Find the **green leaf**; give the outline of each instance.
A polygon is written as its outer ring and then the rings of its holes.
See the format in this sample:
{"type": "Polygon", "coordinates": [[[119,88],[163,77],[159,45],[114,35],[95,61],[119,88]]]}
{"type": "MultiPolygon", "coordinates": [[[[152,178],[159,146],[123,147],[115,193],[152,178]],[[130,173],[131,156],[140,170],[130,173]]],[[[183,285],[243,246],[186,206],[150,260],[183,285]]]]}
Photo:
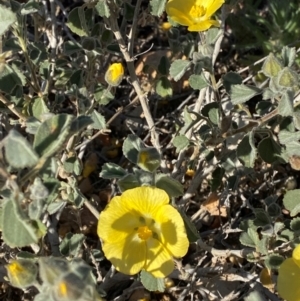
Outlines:
{"type": "Polygon", "coordinates": [[[184,149],[188,146],[190,142],[188,138],[184,135],[179,135],[174,138],[172,142],[175,147],[176,147],[176,151],[177,153],[184,149]]]}
{"type": "Polygon", "coordinates": [[[278,138],[279,136],[279,142],[284,145],[286,145],[290,143],[295,142],[300,139],[300,132],[292,132],[285,130],[281,130],[279,133],[278,138]]]}
{"type": "Polygon", "coordinates": [[[22,78],[17,74],[13,68],[6,64],[0,62],[0,90],[4,92],[5,93],[9,94],[13,93],[14,89],[18,86],[22,87],[22,78]]]}
{"type": "Polygon", "coordinates": [[[240,104],[244,103],[252,98],[257,95],[261,94],[263,91],[261,89],[251,85],[247,85],[241,84],[239,85],[233,85],[231,86],[231,90],[229,94],[231,98],[231,100],[233,104],[240,104]]]}
{"type": "Polygon", "coordinates": [[[150,0],[151,11],[151,15],[160,17],[165,10],[165,8],[166,0],[150,0]]]}
{"type": "Polygon", "coordinates": [[[42,120],[44,115],[50,112],[43,98],[37,97],[31,101],[29,109],[29,115],[34,117],[38,119],[38,120],[42,120]]]}
{"type": "Polygon", "coordinates": [[[298,75],[298,74],[290,68],[289,67],[285,67],[284,69],[279,72],[277,82],[278,85],[283,88],[293,88],[298,86],[298,80],[299,82],[298,75]]]}
{"type": "Polygon", "coordinates": [[[12,167],[16,168],[20,168],[31,167],[36,165],[39,159],[38,155],[36,153],[33,149],[29,142],[20,134],[16,130],[11,130],[8,135],[4,140],[5,150],[5,157],[7,161],[12,167]]]}
{"type": "Polygon", "coordinates": [[[290,90],[286,90],[288,91],[285,91],[279,102],[278,107],[278,111],[280,115],[284,117],[288,116],[292,116],[294,112],[293,101],[294,103],[294,92],[290,90]]]}
{"type": "Polygon", "coordinates": [[[0,36],[2,36],[16,20],[17,19],[15,13],[14,13],[8,8],[2,5],[0,5],[0,36]]]}
{"type": "Polygon", "coordinates": [[[279,161],[281,153],[281,149],[280,145],[275,142],[271,137],[268,137],[264,139],[258,144],[258,152],[261,158],[266,162],[270,164],[272,164],[279,161]]]}
{"type": "Polygon", "coordinates": [[[279,231],[280,231],[285,228],[285,224],[281,222],[275,222],[274,227],[274,231],[275,235],[277,235],[279,231]]]}
{"type": "Polygon", "coordinates": [[[9,263],[6,267],[10,284],[15,287],[17,287],[23,289],[33,285],[35,281],[36,283],[38,269],[33,260],[24,259],[20,259],[18,260],[14,260],[9,263]]]}
{"type": "Polygon", "coordinates": [[[254,165],[254,164],[256,157],[256,150],[253,139],[253,132],[248,133],[250,134],[245,135],[241,142],[239,144],[237,148],[237,155],[239,160],[243,163],[245,167],[250,167],[251,169],[254,165]]]}
{"type": "Polygon", "coordinates": [[[281,54],[283,61],[284,66],[291,67],[295,61],[296,55],[296,49],[297,48],[293,47],[284,46],[282,49],[281,54]]]}
{"type": "Polygon", "coordinates": [[[142,283],[145,288],[150,291],[155,291],[164,292],[165,289],[164,278],[157,278],[153,276],[149,273],[143,270],[142,270],[140,274],[141,280],[142,283]]]}
{"type": "Polygon", "coordinates": [[[245,301],[267,301],[267,300],[261,292],[257,291],[253,291],[249,293],[248,293],[244,300],[245,301]]]}
{"type": "Polygon", "coordinates": [[[104,165],[103,163],[102,169],[99,176],[105,179],[112,179],[116,178],[118,179],[123,177],[127,175],[127,172],[123,168],[116,164],[112,163],[105,163],[104,165]]]}
{"type": "Polygon", "coordinates": [[[21,16],[22,15],[32,14],[37,12],[41,9],[42,5],[42,3],[39,3],[35,0],[29,0],[22,8],[20,12],[21,12],[21,16]]]}
{"type": "Polygon", "coordinates": [[[96,47],[96,42],[95,38],[88,37],[84,37],[82,40],[82,48],[87,51],[93,51],[96,47]]]}
{"type": "Polygon", "coordinates": [[[100,84],[96,84],[95,90],[94,93],[95,100],[101,105],[105,105],[109,103],[110,101],[114,99],[114,95],[105,88],[100,84]]]}
{"type": "Polygon", "coordinates": [[[165,97],[172,96],[173,92],[172,84],[166,76],[161,76],[156,82],[155,90],[158,95],[164,98],[165,97]]]}
{"type": "Polygon", "coordinates": [[[211,191],[215,192],[219,188],[222,183],[223,175],[224,177],[225,172],[224,168],[222,168],[218,166],[213,172],[212,174],[211,187],[211,191]]]}
{"type": "Polygon", "coordinates": [[[281,212],[281,208],[278,204],[272,203],[274,204],[270,204],[267,208],[267,213],[268,213],[270,217],[275,218],[280,216],[281,212]]]}
{"type": "Polygon", "coordinates": [[[99,130],[107,128],[106,127],[106,122],[104,116],[103,116],[95,110],[94,110],[91,115],[92,121],[93,119],[93,124],[90,126],[92,126],[94,130],[95,129],[99,130]]]}
{"type": "Polygon", "coordinates": [[[109,18],[110,14],[110,12],[109,8],[107,4],[107,0],[99,0],[95,7],[97,12],[100,15],[98,16],[109,18]]]}
{"type": "Polygon", "coordinates": [[[271,255],[267,255],[265,259],[265,266],[269,269],[273,269],[278,270],[280,266],[284,260],[284,257],[278,254],[269,254],[271,255]]]}
{"type": "Polygon", "coordinates": [[[120,179],[117,183],[121,191],[122,192],[123,192],[129,189],[135,188],[141,186],[140,182],[136,175],[131,174],[127,174],[127,175],[120,179]]]}
{"type": "Polygon", "coordinates": [[[9,200],[4,203],[3,207],[3,211],[2,213],[5,218],[2,219],[2,226],[1,224],[2,232],[2,237],[5,243],[12,248],[17,247],[23,247],[28,246],[33,243],[37,243],[39,237],[36,232],[36,229],[31,225],[29,220],[25,216],[24,218],[20,208],[15,203],[16,201],[9,200]]]}
{"type": "Polygon", "coordinates": [[[62,258],[52,257],[40,257],[38,263],[39,261],[39,271],[42,281],[47,285],[53,286],[60,276],[69,271],[70,269],[68,261],[62,258]]]}
{"type": "Polygon", "coordinates": [[[190,66],[191,64],[191,62],[187,60],[176,60],[171,64],[170,71],[170,76],[176,81],[180,80],[190,66]]]}
{"type": "Polygon", "coordinates": [[[154,184],[153,185],[154,178],[153,173],[140,169],[134,168],[134,174],[135,176],[138,180],[140,184],[140,186],[153,186],[154,184]]]}
{"type": "Polygon", "coordinates": [[[212,45],[214,45],[217,40],[222,34],[222,30],[219,29],[214,27],[212,27],[208,30],[207,30],[205,38],[207,44],[212,45]]]}
{"type": "Polygon", "coordinates": [[[195,90],[200,90],[208,86],[209,86],[209,84],[205,77],[203,71],[200,75],[192,74],[189,78],[189,83],[191,87],[195,90]]]}
{"type": "Polygon", "coordinates": [[[266,255],[268,252],[268,250],[270,238],[269,236],[271,235],[262,235],[262,239],[258,239],[256,244],[256,248],[259,253],[263,255],[266,255]]]}
{"type": "Polygon", "coordinates": [[[239,73],[233,72],[231,71],[227,73],[222,77],[223,81],[223,84],[225,88],[227,93],[230,93],[232,85],[238,85],[242,84],[242,78],[239,73]]]}
{"type": "Polygon", "coordinates": [[[270,53],[269,55],[264,62],[263,67],[262,65],[262,70],[265,75],[272,78],[273,77],[277,76],[280,71],[283,67],[282,63],[275,57],[273,53],[270,53]]]}
{"type": "Polygon", "coordinates": [[[194,224],[191,220],[182,209],[180,209],[178,210],[184,222],[185,227],[188,239],[190,243],[195,243],[200,237],[200,236],[194,224]]]}
{"type": "Polygon", "coordinates": [[[169,60],[166,56],[162,56],[160,60],[160,62],[158,66],[158,71],[159,71],[161,75],[166,76],[170,75],[169,74],[170,64],[169,60]]]}
{"type": "Polygon", "coordinates": [[[293,217],[297,215],[300,211],[300,189],[294,189],[296,190],[291,190],[287,192],[284,196],[283,201],[283,203],[286,209],[290,211],[290,215],[293,217]]]}
{"type": "Polygon", "coordinates": [[[77,157],[76,156],[72,156],[72,157],[67,158],[63,165],[64,170],[68,173],[71,174],[73,173],[78,176],[82,173],[82,166],[79,161],[77,157]]]}
{"type": "Polygon", "coordinates": [[[83,36],[88,36],[88,33],[86,29],[86,23],[84,11],[83,7],[76,7],[69,13],[68,18],[67,25],[73,33],[74,33],[82,37],[83,36]]]}
{"type": "Polygon", "coordinates": [[[146,148],[141,148],[138,153],[137,165],[144,170],[149,172],[153,172],[160,166],[161,158],[160,154],[155,147],[148,147],[146,148]]]}
{"type": "Polygon", "coordinates": [[[241,233],[241,234],[239,239],[241,244],[248,247],[252,247],[255,248],[256,246],[255,242],[253,240],[249,235],[248,233],[245,232],[241,233]]]}
{"type": "Polygon", "coordinates": [[[33,145],[36,151],[40,156],[47,157],[51,156],[62,147],[63,144],[66,140],[70,132],[71,125],[73,120],[73,116],[65,114],[58,114],[48,119],[42,123],[37,132],[35,136],[33,145]]]}
{"type": "Polygon", "coordinates": [[[79,116],[74,120],[72,122],[71,127],[70,129],[73,134],[78,133],[84,129],[89,125],[93,123],[93,121],[91,117],[83,115],[80,116],[79,116]]]}
{"type": "Polygon", "coordinates": [[[126,2],[124,4],[124,16],[127,21],[132,21],[134,16],[135,6],[132,5],[126,2]]]}
{"type": "Polygon", "coordinates": [[[51,295],[48,294],[50,293],[39,293],[34,297],[33,301],[46,301],[44,300],[51,301],[55,301],[51,295]]]}
{"type": "Polygon", "coordinates": [[[300,217],[295,217],[297,218],[294,218],[291,220],[290,227],[292,230],[296,232],[296,231],[300,231],[300,217]]]}
{"type": "Polygon", "coordinates": [[[122,148],[124,156],[133,163],[136,164],[137,164],[138,160],[139,152],[142,148],[145,148],[145,146],[143,142],[138,136],[131,134],[125,139],[125,140],[122,148]]]}
{"type": "Polygon", "coordinates": [[[66,43],[65,41],[63,45],[64,53],[67,55],[72,55],[72,54],[80,52],[82,49],[82,48],[81,44],[73,42],[74,41],[66,41],[66,43]]]}
{"type": "Polygon", "coordinates": [[[173,197],[177,197],[183,195],[183,188],[182,184],[178,181],[164,174],[157,174],[155,177],[155,186],[166,191],[170,198],[173,197]]]}
{"type": "Polygon", "coordinates": [[[59,248],[62,255],[66,256],[70,256],[71,255],[75,257],[78,257],[83,242],[85,238],[84,234],[77,234],[67,233],[67,234],[60,244],[59,248]]]}

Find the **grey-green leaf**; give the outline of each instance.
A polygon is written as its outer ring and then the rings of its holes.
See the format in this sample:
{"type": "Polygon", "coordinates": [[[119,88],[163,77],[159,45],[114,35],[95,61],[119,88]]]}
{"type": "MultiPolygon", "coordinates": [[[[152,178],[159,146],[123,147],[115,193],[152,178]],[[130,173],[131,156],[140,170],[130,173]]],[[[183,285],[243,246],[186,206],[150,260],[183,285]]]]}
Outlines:
{"type": "Polygon", "coordinates": [[[168,78],[166,76],[162,76],[161,79],[160,77],[156,83],[155,90],[158,95],[164,98],[165,97],[172,96],[173,92],[172,85],[168,78]]]}
{"type": "Polygon", "coordinates": [[[17,247],[23,247],[28,246],[33,243],[37,243],[39,237],[38,236],[35,231],[35,229],[26,218],[19,214],[18,211],[22,209],[16,207],[17,205],[11,200],[7,200],[3,206],[3,211],[2,213],[5,218],[2,219],[2,237],[5,243],[12,248],[17,247]]]}
{"type": "Polygon", "coordinates": [[[297,215],[300,211],[300,206],[299,208],[300,202],[300,189],[294,189],[296,190],[291,190],[287,192],[284,196],[283,201],[283,203],[286,209],[290,211],[291,216],[293,216],[297,215]]]}
{"type": "Polygon", "coordinates": [[[184,135],[179,135],[174,138],[172,142],[173,144],[176,148],[176,152],[179,152],[184,149],[188,146],[190,142],[188,138],[184,135]]]}
{"type": "Polygon", "coordinates": [[[195,90],[200,90],[208,86],[209,84],[205,77],[203,71],[200,75],[192,74],[189,78],[189,83],[191,87],[195,90]]]}
{"type": "Polygon", "coordinates": [[[170,76],[176,81],[180,80],[190,66],[191,64],[191,62],[187,60],[176,60],[171,64],[170,71],[170,76]]]}
{"type": "Polygon", "coordinates": [[[239,159],[245,166],[246,167],[253,167],[256,157],[256,150],[253,139],[253,133],[251,132],[245,136],[239,144],[237,148],[237,155],[239,159]]]}
{"type": "Polygon", "coordinates": [[[102,17],[104,17],[109,18],[110,14],[110,11],[108,6],[106,2],[106,0],[99,0],[95,7],[98,14],[102,17]]]}
{"type": "Polygon", "coordinates": [[[283,66],[281,62],[275,57],[273,53],[270,53],[268,57],[266,59],[263,65],[262,70],[265,75],[272,78],[273,77],[277,76],[280,70],[282,70],[283,66]]]}
{"type": "Polygon", "coordinates": [[[16,20],[16,15],[8,8],[2,5],[0,5],[0,36],[4,34],[9,28],[16,20]]]}
{"type": "Polygon", "coordinates": [[[153,16],[157,16],[160,17],[164,11],[165,9],[166,0],[151,0],[150,3],[151,9],[151,13],[153,16]]]}
{"type": "Polygon", "coordinates": [[[106,122],[104,116],[103,116],[98,112],[95,110],[94,110],[91,115],[92,121],[93,119],[93,124],[91,125],[93,128],[98,130],[105,129],[106,126],[106,122]]]}
{"type": "Polygon", "coordinates": [[[74,33],[82,37],[83,36],[88,36],[88,34],[85,27],[85,18],[81,18],[84,16],[84,11],[82,7],[75,7],[69,14],[68,16],[68,20],[67,25],[73,33],[74,33]]]}
{"type": "Polygon", "coordinates": [[[131,134],[125,139],[125,140],[122,148],[124,156],[133,163],[136,164],[137,164],[138,160],[139,152],[142,148],[145,148],[145,146],[143,142],[138,136],[131,134]]]}
{"type": "Polygon", "coordinates": [[[15,130],[11,130],[6,138],[4,143],[5,147],[5,157],[7,161],[12,167],[16,168],[20,168],[31,167],[37,164],[39,158],[37,154],[33,149],[29,142],[20,134],[15,130]]]}
{"type": "Polygon", "coordinates": [[[278,254],[269,254],[271,255],[267,255],[265,259],[265,266],[269,269],[275,269],[277,270],[280,266],[284,260],[284,257],[278,254]]]}
{"type": "Polygon", "coordinates": [[[70,132],[71,124],[72,124],[73,116],[66,114],[60,114],[52,117],[43,122],[36,133],[33,145],[36,151],[40,156],[49,157],[62,147],[63,144],[66,140],[70,132]]]}
{"type": "Polygon", "coordinates": [[[287,116],[292,116],[294,112],[293,102],[294,98],[294,92],[290,90],[286,90],[288,91],[285,91],[279,102],[278,107],[278,111],[280,115],[284,117],[287,116]]]}
{"type": "Polygon", "coordinates": [[[183,187],[181,183],[174,179],[164,174],[157,174],[155,178],[155,186],[158,188],[165,190],[168,194],[170,198],[173,197],[177,197],[183,195],[183,187]]]}
{"type": "Polygon", "coordinates": [[[252,98],[257,95],[261,94],[263,91],[261,89],[251,85],[247,85],[241,84],[239,85],[233,85],[232,84],[230,93],[231,100],[233,104],[239,104],[244,103],[252,98]]]}
{"type": "Polygon", "coordinates": [[[143,285],[147,290],[152,291],[157,291],[164,292],[165,289],[164,278],[157,278],[153,276],[149,273],[143,270],[142,270],[140,275],[141,277],[141,281],[143,285]]]}
{"type": "Polygon", "coordinates": [[[261,158],[266,162],[270,164],[277,162],[280,159],[281,149],[280,145],[272,138],[271,137],[267,137],[260,142],[258,146],[258,152],[261,158]]]}
{"type": "Polygon", "coordinates": [[[105,163],[102,167],[102,169],[100,173],[100,177],[107,179],[121,178],[127,175],[127,172],[123,168],[116,164],[112,163],[105,163]]]}

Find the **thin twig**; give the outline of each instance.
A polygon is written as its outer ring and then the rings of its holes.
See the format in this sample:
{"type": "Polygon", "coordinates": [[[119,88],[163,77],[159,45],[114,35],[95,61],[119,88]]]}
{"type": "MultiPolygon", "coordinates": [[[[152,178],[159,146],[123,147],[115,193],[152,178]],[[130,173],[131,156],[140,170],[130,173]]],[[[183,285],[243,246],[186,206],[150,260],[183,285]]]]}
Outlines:
{"type": "Polygon", "coordinates": [[[0,95],[0,100],[6,107],[7,105],[7,108],[17,116],[23,121],[26,121],[27,119],[27,117],[15,107],[15,104],[10,102],[1,94],[0,95]]]}
{"type": "Polygon", "coordinates": [[[140,101],[144,114],[147,123],[151,134],[151,140],[154,147],[156,147],[159,152],[161,152],[160,142],[159,141],[159,137],[156,131],[154,122],[149,108],[148,101],[146,94],[142,90],[135,71],[134,62],[134,58],[131,57],[127,49],[127,47],[118,25],[116,15],[114,12],[114,8],[111,4],[111,14],[108,20],[110,26],[112,31],[113,32],[118,43],[121,51],[126,62],[132,85],[134,88],[140,101]]]}

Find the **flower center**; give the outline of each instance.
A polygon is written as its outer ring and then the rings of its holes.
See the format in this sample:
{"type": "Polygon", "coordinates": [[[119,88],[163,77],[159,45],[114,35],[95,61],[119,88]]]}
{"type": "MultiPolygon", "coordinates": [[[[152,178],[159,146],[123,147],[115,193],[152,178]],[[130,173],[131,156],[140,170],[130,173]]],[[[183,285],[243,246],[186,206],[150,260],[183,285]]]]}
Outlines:
{"type": "Polygon", "coordinates": [[[146,226],[142,226],[140,227],[139,227],[137,231],[138,233],[139,238],[143,239],[141,240],[146,240],[152,236],[152,231],[146,226]]]}
{"type": "Polygon", "coordinates": [[[189,14],[191,17],[191,18],[195,19],[202,18],[206,13],[206,8],[201,5],[199,5],[195,4],[195,6],[194,4],[190,10],[189,14]]]}

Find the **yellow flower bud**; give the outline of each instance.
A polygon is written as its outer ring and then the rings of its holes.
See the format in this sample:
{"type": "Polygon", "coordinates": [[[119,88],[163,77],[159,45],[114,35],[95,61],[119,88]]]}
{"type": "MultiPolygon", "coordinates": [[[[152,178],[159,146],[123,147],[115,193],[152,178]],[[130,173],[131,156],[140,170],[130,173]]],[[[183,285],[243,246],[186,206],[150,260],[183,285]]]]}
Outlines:
{"type": "Polygon", "coordinates": [[[109,85],[114,86],[118,86],[121,82],[123,78],[124,74],[124,68],[122,64],[120,63],[113,63],[108,69],[105,74],[105,80],[109,85]]]}
{"type": "Polygon", "coordinates": [[[21,260],[14,260],[9,263],[6,267],[8,275],[11,285],[12,285],[19,288],[25,288],[31,285],[36,281],[37,273],[37,268],[33,261],[24,259],[19,259],[21,260]]]}

